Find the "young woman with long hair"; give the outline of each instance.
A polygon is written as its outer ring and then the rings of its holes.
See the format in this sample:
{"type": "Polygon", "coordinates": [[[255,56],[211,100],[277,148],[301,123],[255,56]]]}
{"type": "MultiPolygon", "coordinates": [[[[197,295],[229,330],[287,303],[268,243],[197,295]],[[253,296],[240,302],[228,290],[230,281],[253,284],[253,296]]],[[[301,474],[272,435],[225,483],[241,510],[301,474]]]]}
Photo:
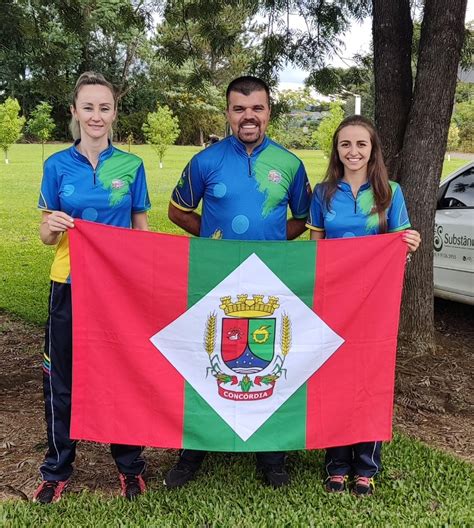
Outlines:
{"type": "MultiPolygon", "coordinates": [[[[312,240],[327,238],[339,238],[369,235],[403,231],[403,239],[407,245],[407,251],[415,252],[421,241],[419,233],[411,229],[407,211],[401,188],[397,183],[389,180],[382,153],[380,140],[372,121],[358,115],[347,118],[341,122],[333,137],[332,150],[326,175],[322,183],[316,186],[313,194],[307,226],[310,230],[312,240]]],[[[353,445],[334,447],[326,450],[326,469],[328,476],[324,483],[328,492],[342,492],[347,489],[349,477],[353,477],[352,493],[359,496],[371,495],[374,490],[374,476],[381,470],[381,442],[366,442],[353,445]]]]}

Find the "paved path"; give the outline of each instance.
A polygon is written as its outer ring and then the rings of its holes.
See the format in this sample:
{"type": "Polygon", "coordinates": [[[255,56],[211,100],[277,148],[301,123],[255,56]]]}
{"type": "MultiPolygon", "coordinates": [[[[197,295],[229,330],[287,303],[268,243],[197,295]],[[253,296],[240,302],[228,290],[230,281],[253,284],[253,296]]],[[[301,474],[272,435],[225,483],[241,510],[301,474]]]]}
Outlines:
{"type": "Polygon", "coordinates": [[[447,152],[446,155],[450,154],[452,158],[457,158],[469,160],[474,160],[474,153],[454,152],[447,152]]]}

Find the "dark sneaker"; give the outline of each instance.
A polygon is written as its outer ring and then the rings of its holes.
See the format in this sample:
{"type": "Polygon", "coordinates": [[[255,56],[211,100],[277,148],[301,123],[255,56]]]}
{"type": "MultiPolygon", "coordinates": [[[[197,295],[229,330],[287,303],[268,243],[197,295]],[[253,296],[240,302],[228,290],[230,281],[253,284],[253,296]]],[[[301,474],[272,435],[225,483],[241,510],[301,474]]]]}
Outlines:
{"type": "Polygon", "coordinates": [[[332,493],[340,493],[344,492],[347,488],[348,475],[333,475],[328,477],[325,481],[325,488],[327,492],[332,493]]]}
{"type": "Polygon", "coordinates": [[[145,492],[146,486],[144,481],[141,475],[127,475],[120,473],[119,476],[121,487],[121,495],[129,500],[135,500],[139,496],[145,492]]]}
{"type": "Polygon", "coordinates": [[[180,461],[168,471],[165,477],[163,482],[166,487],[171,488],[177,488],[181,487],[185,485],[190,481],[194,479],[199,468],[190,465],[184,462],[180,461]]]}
{"type": "Polygon", "coordinates": [[[274,488],[284,487],[289,484],[290,478],[288,473],[283,465],[278,465],[276,466],[261,466],[261,470],[263,474],[265,483],[274,488]]]}
{"type": "Polygon", "coordinates": [[[48,504],[56,502],[60,500],[63,492],[69,482],[68,481],[42,481],[36,490],[33,496],[33,502],[44,504],[48,504]]]}
{"type": "Polygon", "coordinates": [[[374,480],[373,478],[364,477],[360,476],[356,476],[354,480],[352,491],[353,494],[360,497],[369,496],[373,495],[375,489],[374,480]]]}

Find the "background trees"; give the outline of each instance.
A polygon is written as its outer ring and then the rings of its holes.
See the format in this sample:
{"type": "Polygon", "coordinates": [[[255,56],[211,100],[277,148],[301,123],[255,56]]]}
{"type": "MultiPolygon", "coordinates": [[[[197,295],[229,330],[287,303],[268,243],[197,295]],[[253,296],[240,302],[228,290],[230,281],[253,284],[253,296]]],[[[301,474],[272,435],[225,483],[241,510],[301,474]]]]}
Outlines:
{"type": "Polygon", "coordinates": [[[333,101],[330,106],[330,114],[323,118],[319,125],[317,130],[313,133],[313,137],[317,143],[320,149],[324,152],[325,156],[329,158],[332,147],[332,139],[335,132],[344,117],[344,111],[341,104],[333,101]]]}
{"type": "Polygon", "coordinates": [[[16,99],[8,97],[4,103],[0,105],[0,148],[4,151],[5,159],[5,163],[9,164],[8,154],[8,150],[11,145],[19,140],[22,134],[22,130],[25,122],[25,118],[19,115],[20,109],[20,105],[16,99]]]}
{"type": "MultiPolygon", "coordinates": [[[[56,138],[67,138],[69,95],[78,75],[89,68],[101,71],[117,85],[120,94],[117,136],[124,141],[131,133],[136,140],[144,140],[142,125],[148,113],[158,105],[168,105],[180,121],[180,142],[202,143],[210,133],[223,136],[224,89],[230,79],[243,73],[257,73],[275,87],[279,71],[287,62],[308,71],[308,84],[327,94],[351,92],[363,95],[362,113],[375,119],[381,134],[391,175],[403,184],[413,224],[422,232],[424,244],[407,271],[408,284],[402,328],[410,341],[431,345],[433,334],[432,299],[432,240],[437,189],[450,125],[459,60],[468,68],[472,67],[473,40],[472,27],[466,32],[464,22],[467,0],[452,0],[447,9],[445,0],[414,1],[406,0],[248,0],[49,0],[0,0],[0,102],[11,96],[19,100],[23,115],[29,116],[40,100],[52,104],[56,138]],[[354,66],[344,70],[327,67],[328,57],[338,54],[343,35],[353,20],[372,17],[373,56],[357,58],[354,66]],[[290,24],[294,14],[300,15],[306,24],[301,29],[290,24]]],[[[457,91],[453,120],[458,128],[460,147],[473,150],[473,97],[469,88],[461,87],[457,91]]],[[[296,138],[301,146],[309,135],[298,135],[305,124],[294,130],[287,111],[274,125],[273,132],[289,145],[296,138]]],[[[350,113],[352,99],[348,96],[346,108],[350,113]]]]}
{"type": "Polygon", "coordinates": [[[42,159],[44,163],[44,143],[50,139],[52,133],[56,126],[51,116],[52,106],[48,103],[44,102],[40,102],[31,113],[31,117],[27,124],[27,129],[29,133],[40,141],[42,145],[42,159]]]}
{"type": "Polygon", "coordinates": [[[161,169],[163,165],[162,161],[167,148],[175,142],[180,132],[178,120],[167,106],[162,107],[158,106],[155,112],[148,114],[147,119],[142,128],[147,142],[149,143],[158,155],[161,169]]]}

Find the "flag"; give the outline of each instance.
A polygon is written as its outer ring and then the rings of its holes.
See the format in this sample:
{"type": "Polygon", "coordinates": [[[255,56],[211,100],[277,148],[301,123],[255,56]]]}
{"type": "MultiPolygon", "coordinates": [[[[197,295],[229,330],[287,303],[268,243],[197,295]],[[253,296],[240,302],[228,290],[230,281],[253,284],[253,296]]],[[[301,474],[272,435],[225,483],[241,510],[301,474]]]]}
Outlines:
{"type": "Polygon", "coordinates": [[[400,233],[336,240],[280,242],[211,240],[124,229],[77,220],[70,235],[73,313],[73,388],[71,438],[102,442],[221,451],[270,451],[321,448],[391,438],[395,357],[406,248],[400,233]]]}

